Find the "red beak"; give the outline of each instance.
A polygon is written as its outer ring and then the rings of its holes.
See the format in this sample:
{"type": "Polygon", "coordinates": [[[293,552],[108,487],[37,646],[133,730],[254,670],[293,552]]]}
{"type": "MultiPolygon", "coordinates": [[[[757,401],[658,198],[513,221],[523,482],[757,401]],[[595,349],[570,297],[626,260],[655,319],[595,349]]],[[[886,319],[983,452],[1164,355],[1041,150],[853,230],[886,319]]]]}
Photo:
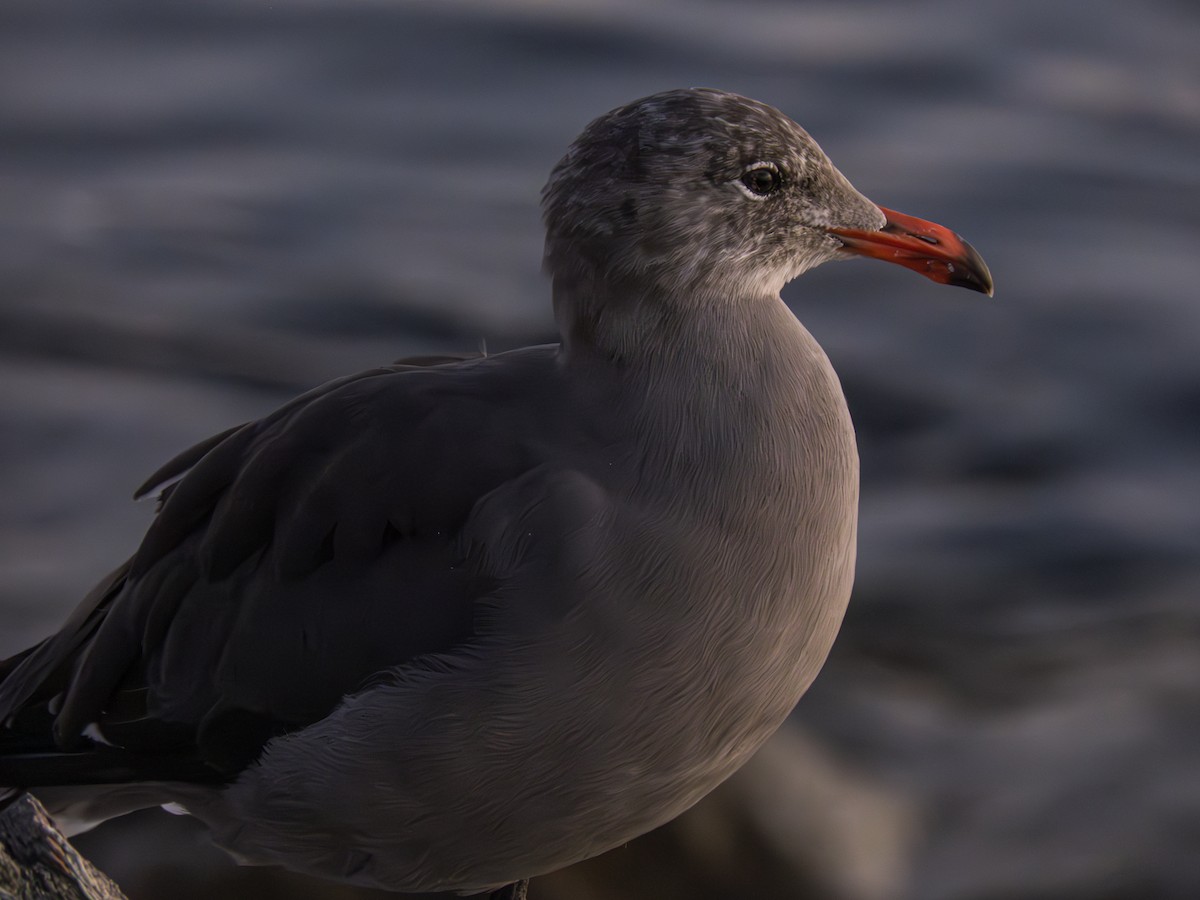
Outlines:
{"type": "Polygon", "coordinates": [[[879,231],[836,228],[826,229],[843,243],[846,252],[891,262],[907,267],[939,283],[964,287],[993,296],[993,280],[984,261],[975,249],[955,233],[937,224],[880,207],[886,218],[885,226],[879,231]]]}

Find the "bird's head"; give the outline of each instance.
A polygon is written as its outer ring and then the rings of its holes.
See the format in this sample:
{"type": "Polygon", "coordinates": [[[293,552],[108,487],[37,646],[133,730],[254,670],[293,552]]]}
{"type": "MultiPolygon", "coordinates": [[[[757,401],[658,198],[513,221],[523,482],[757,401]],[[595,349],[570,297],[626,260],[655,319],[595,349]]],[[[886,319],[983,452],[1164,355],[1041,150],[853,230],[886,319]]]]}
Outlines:
{"type": "Polygon", "coordinates": [[[878,207],[855,189],[804,130],[774,108],[737,95],[708,88],[662,92],[609,112],[590,123],[554,169],[543,192],[547,269],[557,283],[601,285],[616,293],[631,285],[651,288],[657,296],[729,298],[748,293],[775,294],[787,282],[817,264],[852,253],[877,258],[907,266],[935,280],[991,294],[992,284],[986,265],[970,245],[944,227],[878,207]]]}

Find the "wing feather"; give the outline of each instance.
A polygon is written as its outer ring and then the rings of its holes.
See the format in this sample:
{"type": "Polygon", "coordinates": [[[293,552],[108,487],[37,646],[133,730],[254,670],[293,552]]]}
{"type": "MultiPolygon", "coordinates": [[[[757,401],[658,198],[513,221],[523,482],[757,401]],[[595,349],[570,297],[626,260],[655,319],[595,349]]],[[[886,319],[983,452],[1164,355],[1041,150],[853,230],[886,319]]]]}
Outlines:
{"type": "MultiPolygon", "coordinates": [[[[87,723],[99,722],[107,740],[137,753],[180,747],[180,734],[190,734],[185,751],[224,771],[247,763],[270,736],[314,722],[380,672],[426,654],[443,652],[470,637],[475,603],[496,586],[463,562],[458,533],[479,499],[536,466],[544,446],[544,412],[553,406],[554,347],[465,360],[430,359],[428,367],[406,363],[362,373],[313,390],[263,419],[224,431],[171,459],[138,489],[139,497],[160,488],[162,505],[135,556],[93,591],[61,631],[14,665],[0,686],[0,718],[10,716],[35,698],[66,690],[54,729],[60,747],[77,746],[87,723]],[[528,396],[531,382],[547,392],[544,403],[528,396]]],[[[103,748],[106,767],[118,750],[103,748]]],[[[74,753],[72,771],[83,765],[74,753]]]]}

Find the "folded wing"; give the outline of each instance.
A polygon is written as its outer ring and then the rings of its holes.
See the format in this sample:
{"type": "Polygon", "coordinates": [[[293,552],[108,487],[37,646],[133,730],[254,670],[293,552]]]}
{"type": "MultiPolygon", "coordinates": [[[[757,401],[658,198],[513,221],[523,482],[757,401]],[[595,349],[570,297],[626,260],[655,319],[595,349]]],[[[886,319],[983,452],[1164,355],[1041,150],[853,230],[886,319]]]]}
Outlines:
{"type": "Polygon", "coordinates": [[[93,590],[58,633],[0,668],[0,784],[53,784],[138,778],[227,779],[255,758],[270,737],[311,724],[380,674],[425,654],[443,652],[471,637],[475,602],[497,586],[466,558],[458,533],[479,499],[538,465],[545,412],[554,406],[553,346],[487,358],[381,368],[325,385],[289,403],[270,416],[215,436],[168,462],[138,493],[148,493],[163,484],[160,509],[137,552],[93,590]],[[528,396],[531,383],[545,386],[543,402],[528,396]],[[530,368],[545,370],[545,378],[530,379],[530,368]]]}

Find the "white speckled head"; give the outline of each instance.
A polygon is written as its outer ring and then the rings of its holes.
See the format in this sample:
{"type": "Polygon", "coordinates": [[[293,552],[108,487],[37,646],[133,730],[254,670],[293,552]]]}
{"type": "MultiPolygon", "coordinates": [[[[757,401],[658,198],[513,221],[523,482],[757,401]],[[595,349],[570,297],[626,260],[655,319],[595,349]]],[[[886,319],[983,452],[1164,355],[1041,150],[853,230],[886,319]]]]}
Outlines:
{"type": "Polygon", "coordinates": [[[735,299],[740,295],[774,293],[803,271],[837,256],[843,245],[826,228],[880,229],[885,221],[880,209],[856,191],[804,130],[774,108],[737,95],[708,88],[662,92],[609,112],[589,124],[555,168],[543,193],[547,269],[556,281],[652,284],[661,295],[735,299]]]}

